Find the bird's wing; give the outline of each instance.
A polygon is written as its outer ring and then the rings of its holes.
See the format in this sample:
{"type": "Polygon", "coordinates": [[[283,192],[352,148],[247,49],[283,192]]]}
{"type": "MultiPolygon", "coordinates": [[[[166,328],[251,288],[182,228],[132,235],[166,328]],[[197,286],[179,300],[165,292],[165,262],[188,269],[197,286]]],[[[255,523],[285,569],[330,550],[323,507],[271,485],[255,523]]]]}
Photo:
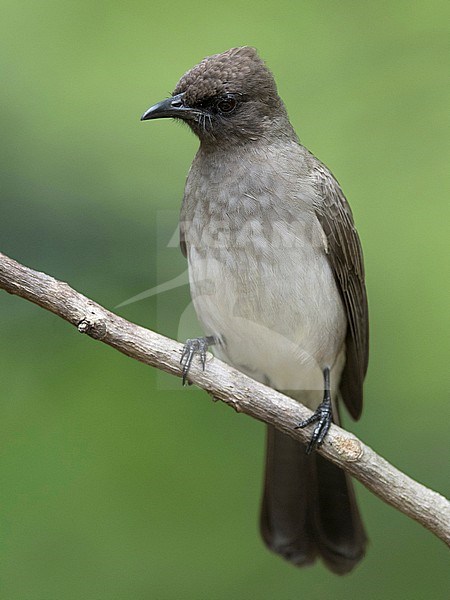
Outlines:
{"type": "Polygon", "coordinates": [[[318,163],[313,170],[314,184],[318,193],[318,200],[315,206],[315,212],[327,239],[327,254],[344,306],[348,322],[346,338],[346,362],[340,384],[340,393],[352,417],[358,419],[361,413],[363,396],[363,381],[367,370],[369,329],[368,324],[368,308],[364,277],[364,268],[361,244],[354,224],[351,210],[339,185],[324,165],[318,163]]]}
{"type": "Polygon", "coordinates": [[[184,227],[182,223],[180,223],[180,249],[184,257],[187,258],[187,247],[185,237],[184,227]]]}
{"type": "Polygon", "coordinates": [[[185,228],[186,224],[185,207],[185,196],[184,196],[180,215],[179,226],[179,237],[180,249],[184,257],[187,258],[187,248],[185,228]]]}

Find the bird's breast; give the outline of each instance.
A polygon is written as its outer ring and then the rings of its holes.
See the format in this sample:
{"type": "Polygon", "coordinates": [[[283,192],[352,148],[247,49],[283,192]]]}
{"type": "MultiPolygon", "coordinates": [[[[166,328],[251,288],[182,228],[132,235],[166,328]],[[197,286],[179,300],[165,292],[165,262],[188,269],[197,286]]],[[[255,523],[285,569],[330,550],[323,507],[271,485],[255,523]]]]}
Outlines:
{"type": "Polygon", "coordinates": [[[295,194],[280,186],[276,191],[266,175],[250,181],[248,176],[231,174],[222,183],[203,177],[195,177],[187,184],[181,223],[187,246],[191,294],[198,317],[208,335],[219,335],[226,343],[219,353],[223,358],[260,379],[268,379],[280,389],[294,389],[299,385],[306,385],[308,389],[322,388],[322,366],[332,365],[342,348],[346,327],[344,311],[325,252],[323,232],[312,209],[307,187],[295,194]]]}

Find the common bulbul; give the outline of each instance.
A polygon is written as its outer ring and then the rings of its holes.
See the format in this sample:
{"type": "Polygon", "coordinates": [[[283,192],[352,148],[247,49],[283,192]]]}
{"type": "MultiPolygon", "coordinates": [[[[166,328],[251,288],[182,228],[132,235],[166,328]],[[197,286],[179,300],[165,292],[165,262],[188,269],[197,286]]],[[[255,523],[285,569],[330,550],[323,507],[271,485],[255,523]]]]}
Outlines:
{"type": "Polygon", "coordinates": [[[253,47],[240,47],[206,58],[180,78],[172,96],[146,110],[141,120],[169,117],[184,121],[200,139],[200,145],[188,175],[181,212],[180,232],[182,253],[187,257],[192,301],[206,337],[187,341],[181,361],[186,379],[193,357],[198,354],[204,366],[207,347],[212,347],[216,356],[253,378],[288,395],[314,410],[312,417],[296,426],[314,425],[311,440],[307,448],[269,425],[267,437],[267,456],[260,523],[262,536],[268,547],[299,567],[314,562],[319,555],[334,573],[347,574],[363,557],[367,541],[349,476],[314,451],[323,441],[332,421],[339,423],[337,403],[341,399],[354,419],[361,417],[363,386],[368,360],[368,313],[361,246],[349,205],[333,174],[301,144],[291,124],[272,75],[253,47]]]}

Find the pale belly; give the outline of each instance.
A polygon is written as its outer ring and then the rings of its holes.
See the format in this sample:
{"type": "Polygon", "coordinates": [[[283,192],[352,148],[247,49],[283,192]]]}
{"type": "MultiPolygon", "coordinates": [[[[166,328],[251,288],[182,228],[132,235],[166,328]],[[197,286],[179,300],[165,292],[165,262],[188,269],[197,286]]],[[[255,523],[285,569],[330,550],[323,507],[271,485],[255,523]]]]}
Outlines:
{"type": "Polygon", "coordinates": [[[345,359],[346,317],[331,269],[325,255],[307,244],[296,248],[256,248],[252,246],[203,252],[191,244],[188,257],[191,293],[195,309],[206,335],[220,336],[222,343],[211,349],[215,355],[251,376],[280,390],[298,391],[312,399],[307,404],[316,405],[321,400],[323,388],[323,368],[330,367],[332,391],[337,390],[345,359]]]}

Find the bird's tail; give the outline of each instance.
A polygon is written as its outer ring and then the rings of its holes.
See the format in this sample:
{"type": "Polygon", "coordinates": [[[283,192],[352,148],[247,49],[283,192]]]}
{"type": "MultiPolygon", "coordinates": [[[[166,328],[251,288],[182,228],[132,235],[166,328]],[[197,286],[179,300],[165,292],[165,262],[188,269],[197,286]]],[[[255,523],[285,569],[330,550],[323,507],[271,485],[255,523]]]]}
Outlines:
{"type": "Polygon", "coordinates": [[[260,522],[263,539],[269,548],[297,566],[312,564],[317,557],[321,557],[329,569],[338,574],[345,574],[352,570],[364,555],[367,539],[356,502],[353,486],[348,475],[318,454],[306,455],[304,446],[269,425],[268,429],[265,479],[260,522]]]}

